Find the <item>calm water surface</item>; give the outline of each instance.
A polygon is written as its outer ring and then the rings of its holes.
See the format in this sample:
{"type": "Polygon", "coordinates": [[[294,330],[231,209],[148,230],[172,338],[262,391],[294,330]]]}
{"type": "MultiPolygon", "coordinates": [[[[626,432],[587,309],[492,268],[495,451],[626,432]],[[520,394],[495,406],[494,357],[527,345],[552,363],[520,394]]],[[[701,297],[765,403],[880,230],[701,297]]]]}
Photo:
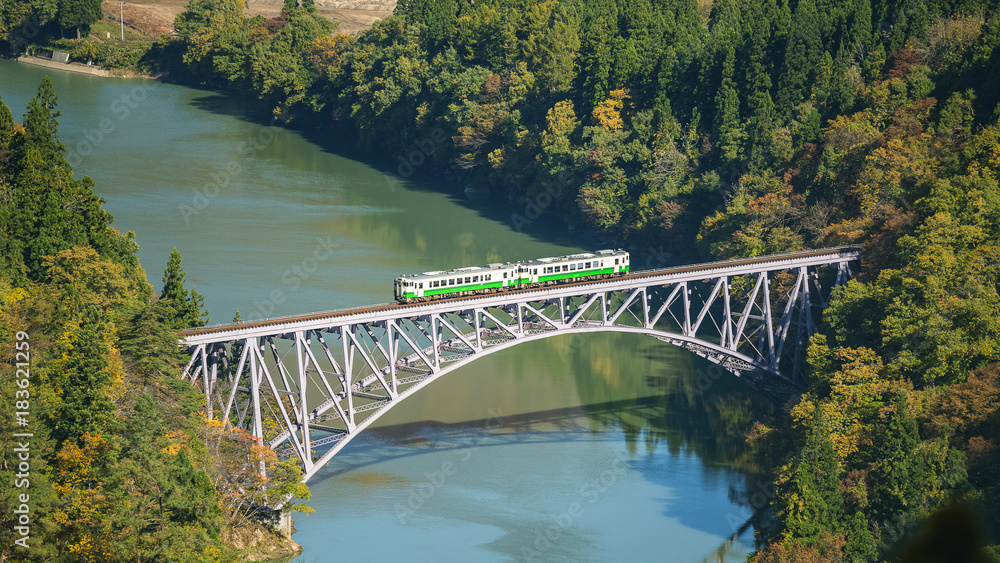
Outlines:
{"type": "MultiPolygon", "coordinates": [[[[746,478],[732,466],[742,456],[746,427],[769,406],[724,376],[700,394],[695,379],[710,367],[656,340],[631,335],[605,334],[551,338],[490,356],[452,374],[398,406],[338,455],[311,483],[313,515],[296,517],[296,539],[305,550],[296,563],[351,557],[363,560],[486,561],[517,560],[576,561],[740,561],[750,552],[751,530],[732,542],[726,541],[746,519],[746,478]]],[[[150,81],[108,79],[48,71],[59,96],[60,136],[78,176],[93,176],[118,229],[137,233],[142,263],[156,289],[172,247],[181,250],[188,283],[204,295],[213,322],[228,322],[238,308],[247,319],[389,302],[393,276],[403,273],[561,254],[589,249],[555,225],[533,224],[519,233],[503,204],[470,202],[443,180],[395,180],[335,139],[263,125],[248,105],[225,95],[150,81]]],[[[47,71],[0,59],[0,96],[18,117],[47,71]]]]}

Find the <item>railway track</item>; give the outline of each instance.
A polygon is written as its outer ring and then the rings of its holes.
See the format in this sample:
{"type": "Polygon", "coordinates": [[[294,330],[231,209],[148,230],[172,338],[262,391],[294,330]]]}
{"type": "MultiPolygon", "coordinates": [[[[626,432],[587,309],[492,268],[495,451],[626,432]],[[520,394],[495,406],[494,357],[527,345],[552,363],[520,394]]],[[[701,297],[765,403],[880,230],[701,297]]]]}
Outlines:
{"type": "MultiPolygon", "coordinates": [[[[491,298],[499,294],[514,295],[536,291],[540,287],[529,287],[479,295],[469,295],[443,299],[437,299],[417,304],[388,303],[362,307],[273,318],[234,324],[216,325],[180,331],[176,335],[182,339],[187,337],[241,329],[250,329],[284,324],[288,323],[349,316],[376,312],[405,310],[411,308],[418,308],[428,304],[440,304],[452,302],[467,302],[471,300],[491,298]]],[[[638,271],[606,279],[586,280],[549,286],[553,288],[570,288],[576,286],[590,286],[672,274],[682,274],[723,267],[751,266],[786,259],[806,258],[844,250],[858,250],[858,245],[837,247],[793,252],[781,254],[672,267],[638,271]]]]}

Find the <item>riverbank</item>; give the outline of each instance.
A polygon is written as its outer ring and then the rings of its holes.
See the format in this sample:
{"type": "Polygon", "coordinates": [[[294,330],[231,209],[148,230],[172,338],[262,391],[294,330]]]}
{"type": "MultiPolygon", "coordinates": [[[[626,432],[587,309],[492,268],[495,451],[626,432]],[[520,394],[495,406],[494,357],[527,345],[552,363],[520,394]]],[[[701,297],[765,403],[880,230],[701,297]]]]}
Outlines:
{"type": "Polygon", "coordinates": [[[95,76],[109,77],[113,76],[109,71],[95,66],[78,63],[60,63],[49,59],[31,56],[21,56],[13,59],[21,63],[80,74],[87,74],[95,76]]]}

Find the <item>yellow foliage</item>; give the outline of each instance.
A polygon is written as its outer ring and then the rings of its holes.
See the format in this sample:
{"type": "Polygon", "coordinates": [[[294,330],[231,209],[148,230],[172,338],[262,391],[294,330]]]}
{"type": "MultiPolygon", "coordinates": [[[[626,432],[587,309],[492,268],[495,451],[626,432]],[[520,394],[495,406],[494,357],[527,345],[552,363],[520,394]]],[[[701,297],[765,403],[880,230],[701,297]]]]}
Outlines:
{"type": "Polygon", "coordinates": [[[0,288],[0,312],[6,311],[9,307],[18,303],[24,300],[31,294],[25,289],[17,287],[11,287],[5,282],[0,288]]]}
{"type": "Polygon", "coordinates": [[[88,246],[70,248],[43,258],[43,264],[48,270],[49,281],[58,292],[69,286],[75,289],[71,294],[77,302],[62,304],[67,307],[92,304],[102,311],[119,310],[124,305],[140,296],[144,288],[136,285],[136,281],[123,266],[103,258],[92,248],[88,246]]]}
{"type": "Polygon", "coordinates": [[[102,516],[107,513],[106,499],[99,479],[93,476],[92,471],[99,459],[110,447],[110,443],[102,437],[86,433],[81,438],[83,447],[71,442],[65,443],[56,454],[53,464],[52,486],[62,502],[52,515],[54,521],[74,531],[67,543],[67,550],[73,553],[73,561],[93,561],[98,562],[112,560],[114,554],[107,543],[113,536],[102,522],[102,516]]]}
{"type": "Polygon", "coordinates": [[[108,361],[111,377],[108,388],[105,390],[108,395],[109,400],[116,404],[123,398],[128,390],[125,383],[125,367],[119,350],[114,345],[114,341],[109,334],[105,339],[109,347],[108,361]]]}
{"type": "Polygon", "coordinates": [[[187,434],[182,430],[173,430],[167,434],[168,445],[164,447],[161,451],[173,456],[179,453],[181,449],[185,448],[185,444],[188,440],[187,434]]]}
{"type": "MultiPolygon", "coordinates": [[[[880,375],[884,368],[883,361],[874,350],[866,348],[838,348],[832,354],[841,364],[841,368],[830,377],[830,397],[819,403],[830,430],[834,449],[842,460],[862,449],[872,447],[872,436],[871,425],[883,415],[883,409],[892,407],[881,404],[883,397],[891,396],[901,391],[903,387],[900,383],[886,379],[880,375]]],[[[816,403],[815,397],[807,396],[791,410],[791,417],[798,428],[805,428],[811,422],[816,403]]]]}
{"type": "Polygon", "coordinates": [[[310,64],[316,67],[320,72],[324,72],[327,68],[339,66],[341,56],[347,47],[349,40],[348,35],[344,34],[338,34],[333,36],[321,36],[316,38],[313,42],[310,54],[308,59],[310,64]]]}
{"type": "Polygon", "coordinates": [[[491,165],[495,170],[499,170],[503,168],[505,158],[504,157],[504,147],[499,148],[495,149],[488,154],[487,158],[491,165]]]}
{"type": "Polygon", "coordinates": [[[621,112],[624,102],[628,97],[628,90],[621,89],[612,91],[609,95],[609,98],[595,107],[592,113],[592,119],[596,125],[608,131],[617,131],[621,130],[624,124],[622,119],[621,112]]]}

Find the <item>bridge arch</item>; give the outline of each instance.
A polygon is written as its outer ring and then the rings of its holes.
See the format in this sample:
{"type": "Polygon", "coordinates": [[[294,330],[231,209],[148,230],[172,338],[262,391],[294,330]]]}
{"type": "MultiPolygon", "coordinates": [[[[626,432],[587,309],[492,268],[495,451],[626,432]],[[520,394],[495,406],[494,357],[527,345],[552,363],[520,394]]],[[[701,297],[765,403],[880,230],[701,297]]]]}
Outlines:
{"type": "Polygon", "coordinates": [[[621,278],[415,305],[394,304],[199,329],[182,333],[182,341],[193,353],[183,375],[204,390],[209,418],[227,419],[284,456],[298,458],[307,481],[358,435],[393,407],[449,373],[499,351],[552,336],[611,331],[647,335],[710,360],[775,401],[782,401],[803,387],[801,372],[805,345],[815,329],[813,312],[826,306],[829,289],[850,278],[849,262],[858,258],[858,249],[850,247],[804,252],[634,273],[621,278]]]}

